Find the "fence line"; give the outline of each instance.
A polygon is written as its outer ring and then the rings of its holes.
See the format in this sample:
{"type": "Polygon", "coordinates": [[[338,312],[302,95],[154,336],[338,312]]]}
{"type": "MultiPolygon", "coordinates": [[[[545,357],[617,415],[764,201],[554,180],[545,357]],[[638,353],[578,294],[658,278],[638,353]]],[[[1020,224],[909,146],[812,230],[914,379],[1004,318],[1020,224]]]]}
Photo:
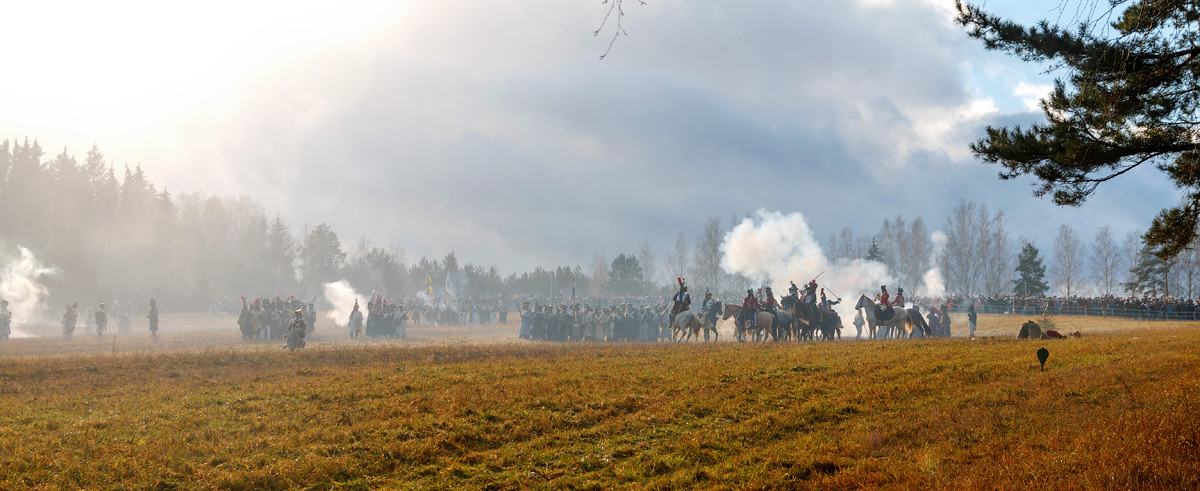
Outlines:
{"type": "MultiPolygon", "coordinates": [[[[1100,307],[1041,305],[994,305],[984,304],[976,307],[976,311],[981,314],[1056,315],[1109,317],[1150,321],[1163,320],[1186,321],[1200,321],[1200,312],[1194,311],[1176,311],[1172,309],[1155,310],[1100,307]]],[[[968,308],[969,304],[955,304],[948,309],[953,313],[965,313],[968,308]]]]}

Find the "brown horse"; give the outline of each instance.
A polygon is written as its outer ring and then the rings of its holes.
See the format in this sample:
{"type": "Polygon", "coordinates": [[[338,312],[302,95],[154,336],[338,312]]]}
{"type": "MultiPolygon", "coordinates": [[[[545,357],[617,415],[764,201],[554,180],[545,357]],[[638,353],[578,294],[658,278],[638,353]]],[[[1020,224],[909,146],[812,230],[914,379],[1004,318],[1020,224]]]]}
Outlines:
{"type": "Polygon", "coordinates": [[[755,338],[765,340],[768,335],[777,340],[774,336],[773,323],[774,318],[770,313],[761,311],[756,313],[757,326],[746,326],[745,322],[737,318],[738,314],[743,310],[741,306],[733,304],[724,304],[722,316],[722,320],[727,320],[731,317],[735,317],[735,335],[739,341],[744,342],[746,334],[752,332],[755,336],[755,338]]]}

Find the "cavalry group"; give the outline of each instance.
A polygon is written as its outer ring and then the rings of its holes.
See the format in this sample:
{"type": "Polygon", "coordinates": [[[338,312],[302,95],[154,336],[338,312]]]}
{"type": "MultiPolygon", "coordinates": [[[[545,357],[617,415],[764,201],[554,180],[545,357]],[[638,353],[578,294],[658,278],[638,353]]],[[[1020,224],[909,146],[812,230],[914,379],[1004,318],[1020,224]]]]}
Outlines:
{"type": "Polygon", "coordinates": [[[673,298],[669,323],[677,340],[689,341],[693,338],[699,339],[701,331],[715,330],[717,319],[734,321],[735,336],[739,342],[750,338],[760,341],[769,339],[779,341],[795,339],[802,340],[832,340],[841,338],[842,321],[832,307],[841,301],[826,298],[824,289],[818,287],[815,278],[802,288],[791,282],[787,295],[778,300],[770,287],[760,288],[757,295],[753,289],[747,289],[747,294],[740,305],[713,300],[711,292],[706,292],[698,315],[690,311],[690,294],[683,278],[678,278],[679,290],[673,298]]]}
{"type": "MultiPolygon", "coordinates": [[[[748,291],[741,304],[720,302],[706,291],[698,312],[692,312],[690,294],[683,278],[678,278],[679,289],[668,306],[622,304],[614,307],[594,307],[579,303],[554,305],[523,304],[521,310],[520,338],[559,341],[688,341],[702,338],[706,341],[718,341],[717,322],[732,320],[737,341],[793,340],[841,340],[842,320],[833,307],[842,300],[827,298],[824,288],[820,288],[814,279],[801,288],[791,281],[787,296],[777,299],[770,286],[748,291]]],[[[949,336],[949,315],[939,315],[939,309],[934,308],[924,317],[915,305],[910,308],[901,288],[893,298],[884,285],[875,299],[862,294],[855,306],[857,314],[853,322],[861,337],[863,326],[868,327],[869,338],[949,336]]],[[[943,304],[940,312],[949,312],[943,304]]]]}

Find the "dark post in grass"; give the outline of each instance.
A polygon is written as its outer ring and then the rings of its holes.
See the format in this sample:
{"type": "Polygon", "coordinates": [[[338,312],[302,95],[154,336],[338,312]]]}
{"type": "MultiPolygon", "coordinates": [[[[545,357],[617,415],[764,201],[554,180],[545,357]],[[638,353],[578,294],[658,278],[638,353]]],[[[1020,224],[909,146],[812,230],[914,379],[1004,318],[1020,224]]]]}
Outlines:
{"type": "Polygon", "coordinates": [[[1049,353],[1047,349],[1043,347],[1038,350],[1036,354],[1041,365],[1041,371],[1044,371],[1045,364],[1049,356],[1049,353]]]}

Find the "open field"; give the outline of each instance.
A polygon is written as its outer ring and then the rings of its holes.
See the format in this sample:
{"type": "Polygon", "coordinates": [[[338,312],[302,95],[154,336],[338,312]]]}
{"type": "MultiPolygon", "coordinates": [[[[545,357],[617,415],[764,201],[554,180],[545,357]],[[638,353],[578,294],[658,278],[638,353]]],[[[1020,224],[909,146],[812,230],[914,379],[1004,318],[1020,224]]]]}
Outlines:
{"type": "MultiPolygon", "coordinates": [[[[1096,334],[1065,341],[1022,341],[994,338],[809,344],[603,345],[480,342],[503,334],[414,335],[415,340],[359,343],[331,339],[303,352],[287,353],[273,345],[241,344],[235,331],[231,343],[169,349],[170,330],[154,348],[137,349],[139,334],[127,335],[129,350],[80,355],[92,340],[10,340],[1,346],[43,343],[54,356],[0,357],[0,488],[497,488],[675,488],[679,487],[824,488],[892,487],[981,488],[1190,488],[1200,476],[1200,330],[1155,323],[1151,329],[1096,334]],[[1052,352],[1046,373],[1039,373],[1034,351],[1044,345],[1052,352]]],[[[217,334],[194,330],[173,336],[210,340],[217,334]]]]}

